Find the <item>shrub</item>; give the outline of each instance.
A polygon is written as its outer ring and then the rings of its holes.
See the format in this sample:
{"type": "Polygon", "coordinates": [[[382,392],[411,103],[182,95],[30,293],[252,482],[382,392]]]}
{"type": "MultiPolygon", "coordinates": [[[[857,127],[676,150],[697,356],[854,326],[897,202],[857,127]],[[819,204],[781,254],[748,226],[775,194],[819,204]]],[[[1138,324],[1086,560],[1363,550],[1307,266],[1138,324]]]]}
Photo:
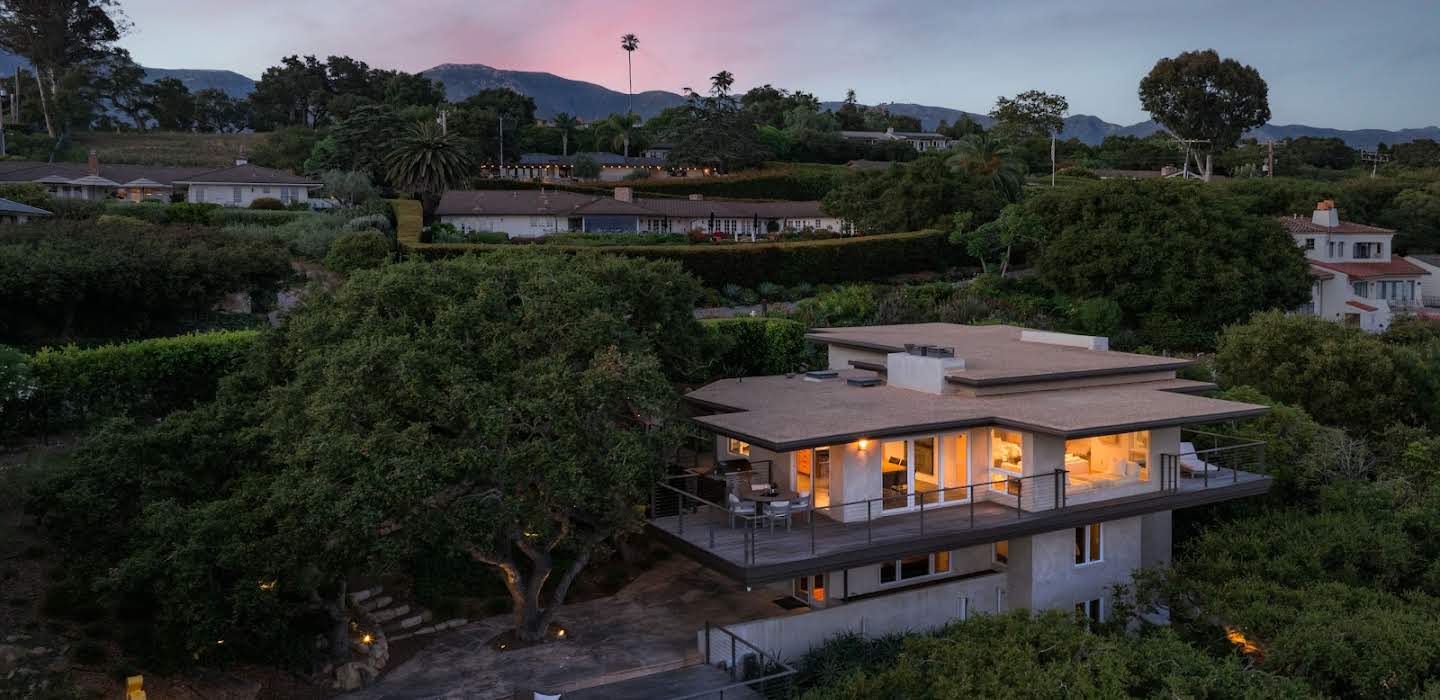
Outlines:
{"type": "Polygon", "coordinates": [[[388,235],[393,234],[394,228],[389,218],[378,214],[369,214],[353,217],[345,225],[345,230],[350,231],[376,230],[388,235]]]}
{"type": "Polygon", "coordinates": [[[1108,337],[1120,332],[1123,321],[1123,312],[1118,303],[1111,299],[1100,297],[1086,300],[1076,305],[1073,316],[1074,324],[1077,330],[1085,334],[1108,337]]]}
{"type": "Polygon", "coordinates": [[[154,224],[163,224],[168,222],[169,205],[158,202],[127,202],[113,201],[104,203],[100,217],[126,217],[154,224]]]}
{"type": "Polygon", "coordinates": [[[205,223],[216,226],[224,226],[234,224],[249,224],[278,226],[309,217],[325,216],[325,215],[307,211],[299,211],[233,208],[218,207],[208,211],[205,223]]]}
{"type": "Polygon", "coordinates": [[[661,245],[684,244],[689,242],[688,237],[683,234],[614,233],[564,232],[546,235],[540,242],[547,244],[582,245],[661,245]]]}
{"type": "Polygon", "coordinates": [[[74,346],[41,349],[29,360],[37,389],[32,400],[47,411],[51,425],[82,424],[95,417],[107,415],[162,415],[212,398],[221,377],[240,364],[260,336],[257,331],[220,331],[113,344],[84,349],[74,346]]]}
{"type": "Polygon", "coordinates": [[[226,226],[222,230],[229,235],[281,241],[294,256],[321,262],[328,253],[331,243],[343,230],[346,220],[343,216],[311,214],[278,226],[243,224],[226,226]]]}
{"type": "Polygon", "coordinates": [[[392,252],[391,240],[378,230],[345,232],[335,238],[325,259],[325,266],[333,271],[346,272],[382,266],[390,261],[392,252]]]}
{"type": "Polygon", "coordinates": [[[104,209],[106,203],[101,201],[61,198],[51,198],[45,208],[53,213],[58,219],[71,220],[86,220],[96,218],[104,209]]]}
{"type": "Polygon", "coordinates": [[[509,242],[509,235],[503,232],[483,231],[463,231],[451,224],[440,222],[426,227],[424,234],[431,242],[442,243],[501,244],[509,242]]]}
{"type": "Polygon", "coordinates": [[[201,225],[210,223],[210,213],[221,209],[221,205],[210,203],[201,203],[180,202],[170,204],[165,210],[164,222],[174,224],[186,224],[201,225]]]}
{"type": "Polygon", "coordinates": [[[260,197],[255,199],[250,203],[249,208],[253,210],[267,210],[278,211],[285,210],[286,206],[281,200],[271,197],[260,197]]]}
{"type": "Polygon", "coordinates": [[[98,228],[114,231],[118,230],[135,233],[141,233],[156,228],[153,224],[143,219],[117,214],[103,214],[95,220],[94,225],[98,228]]]}
{"type": "Polygon", "coordinates": [[[402,246],[419,244],[423,226],[423,207],[419,201],[398,199],[387,201],[394,214],[397,239],[402,246]]]}
{"type": "Polygon", "coordinates": [[[0,185],[0,197],[26,205],[49,209],[50,199],[49,192],[45,185],[37,183],[17,182],[0,185]]]}
{"type": "Polygon", "coordinates": [[[751,376],[780,374],[797,370],[807,365],[811,358],[804,336],[806,330],[800,323],[787,319],[763,317],[740,317],[736,318],[705,320],[703,325],[717,340],[720,350],[719,356],[711,371],[712,376],[751,376]]]}

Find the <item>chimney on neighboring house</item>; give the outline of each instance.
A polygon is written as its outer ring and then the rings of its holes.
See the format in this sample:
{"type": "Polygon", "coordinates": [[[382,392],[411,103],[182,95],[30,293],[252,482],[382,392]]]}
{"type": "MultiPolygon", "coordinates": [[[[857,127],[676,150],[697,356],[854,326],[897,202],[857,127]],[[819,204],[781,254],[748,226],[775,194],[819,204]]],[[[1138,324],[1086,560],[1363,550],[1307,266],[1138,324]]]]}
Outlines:
{"type": "Polygon", "coordinates": [[[891,127],[887,127],[886,132],[887,135],[892,135],[893,137],[894,131],[895,131],[893,126],[891,127]]]}
{"type": "Polygon", "coordinates": [[[1329,228],[1338,227],[1340,223],[1338,211],[1333,200],[1326,199],[1318,203],[1312,217],[1312,223],[1321,226],[1329,228]]]}
{"type": "Polygon", "coordinates": [[[95,149],[90,149],[87,160],[87,174],[98,176],[100,169],[100,164],[97,152],[95,149]]]}
{"type": "Polygon", "coordinates": [[[619,201],[628,202],[633,202],[633,189],[630,187],[616,187],[614,190],[614,198],[619,201]]]}

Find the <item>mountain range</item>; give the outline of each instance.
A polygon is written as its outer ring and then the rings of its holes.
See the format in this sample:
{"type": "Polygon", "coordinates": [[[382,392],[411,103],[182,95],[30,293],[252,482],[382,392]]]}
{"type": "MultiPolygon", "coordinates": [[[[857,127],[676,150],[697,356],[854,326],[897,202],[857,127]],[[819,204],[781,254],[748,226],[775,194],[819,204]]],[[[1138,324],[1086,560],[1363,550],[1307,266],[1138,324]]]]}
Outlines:
{"type": "MultiPolygon", "coordinates": [[[[565,112],[584,120],[598,119],[614,113],[625,113],[630,96],[593,83],[565,78],[551,73],[500,69],[480,64],[454,64],[446,63],[421,72],[425,76],[443,82],[448,98],[456,102],[485,89],[506,87],[534,98],[541,119],[565,112]]],[[[1341,138],[1353,148],[1374,149],[1380,143],[1404,143],[1419,139],[1440,140],[1440,126],[1391,130],[1374,129],[1344,130],[1297,124],[1284,125],[1268,124],[1246,133],[1250,137],[1275,140],[1305,136],[1341,138]]],[[[191,91],[217,87],[233,97],[243,97],[253,90],[254,80],[231,70],[146,68],[148,81],[172,77],[186,84],[191,91]]],[[[1153,120],[1127,125],[1111,123],[1092,115],[1079,114],[1067,117],[1060,137],[1098,146],[1109,135],[1144,137],[1161,130],[1153,120]]],[[[908,103],[882,103],[892,113],[917,118],[925,129],[935,129],[941,120],[951,123],[967,116],[988,128],[994,121],[986,115],[951,108],[908,103]]],[[[656,90],[636,93],[633,98],[633,112],[648,119],[666,108],[684,104],[685,98],[677,93],[656,90]]],[[[0,76],[13,75],[17,66],[27,65],[23,59],[0,52],[0,76]]],[[[826,108],[838,109],[840,102],[822,102],[826,108]]]]}

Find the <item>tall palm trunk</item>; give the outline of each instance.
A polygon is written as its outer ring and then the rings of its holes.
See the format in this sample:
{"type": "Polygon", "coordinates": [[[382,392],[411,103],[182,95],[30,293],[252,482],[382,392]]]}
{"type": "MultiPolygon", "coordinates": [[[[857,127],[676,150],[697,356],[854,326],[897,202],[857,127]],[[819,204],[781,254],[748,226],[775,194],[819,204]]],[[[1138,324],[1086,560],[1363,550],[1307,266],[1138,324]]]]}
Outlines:
{"type": "Polygon", "coordinates": [[[627,116],[625,129],[624,155],[628,158],[630,154],[630,133],[633,110],[633,68],[632,57],[633,51],[627,50],[627,77],[628,89],[627,116]]]}
{"type": "Polygon", "coordinates": [[[36,65],[33,72],[41,104],[43,118],[48,136],[53,139],[56,135],[52,121],[48,102],[46,98],[46,94],[44,82],[40,77],[40,68],[36,65]]]}

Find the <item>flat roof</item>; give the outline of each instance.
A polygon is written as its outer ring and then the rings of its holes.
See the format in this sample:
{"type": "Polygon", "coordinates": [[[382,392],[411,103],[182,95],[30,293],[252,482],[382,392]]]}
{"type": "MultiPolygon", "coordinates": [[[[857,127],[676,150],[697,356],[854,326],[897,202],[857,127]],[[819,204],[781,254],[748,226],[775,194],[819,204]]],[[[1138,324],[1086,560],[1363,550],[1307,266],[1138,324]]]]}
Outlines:
{"type": "Polygon", "coordinates": [[[1007,325],[968,325],[945,323],[897,325],[814,329],[806,337],[817,342],[887,353],[905,351],[905,344],[923,344],[954,348],[955,356],[965,360],[965,369],[949,371],[947,378],[956,383],[978,386],[1090,376],[1173,370],[1193,364],[1189,360],[1111,351],[1105,351],[1022,339],[1023,328],[1007,325]]]}
{"type": "Polygon", "coordinates": [[[720,412],[692,419],[705,428],[779,452],[900,435],[953,430],[991,425],[1067,437],[1081,437],[1257,416],[1270,410],[1266,406],[1214,399],[1182,393],[1213,387],[1206,383],[1174,379],[986,396],[942,395],[888,386],[859,387],[848,384],[847,379],[875,377],[873,371],[843,370],[834,378],[811,382],[801,375],[721,379],[685,395],[690,403],[720,412]]]}

